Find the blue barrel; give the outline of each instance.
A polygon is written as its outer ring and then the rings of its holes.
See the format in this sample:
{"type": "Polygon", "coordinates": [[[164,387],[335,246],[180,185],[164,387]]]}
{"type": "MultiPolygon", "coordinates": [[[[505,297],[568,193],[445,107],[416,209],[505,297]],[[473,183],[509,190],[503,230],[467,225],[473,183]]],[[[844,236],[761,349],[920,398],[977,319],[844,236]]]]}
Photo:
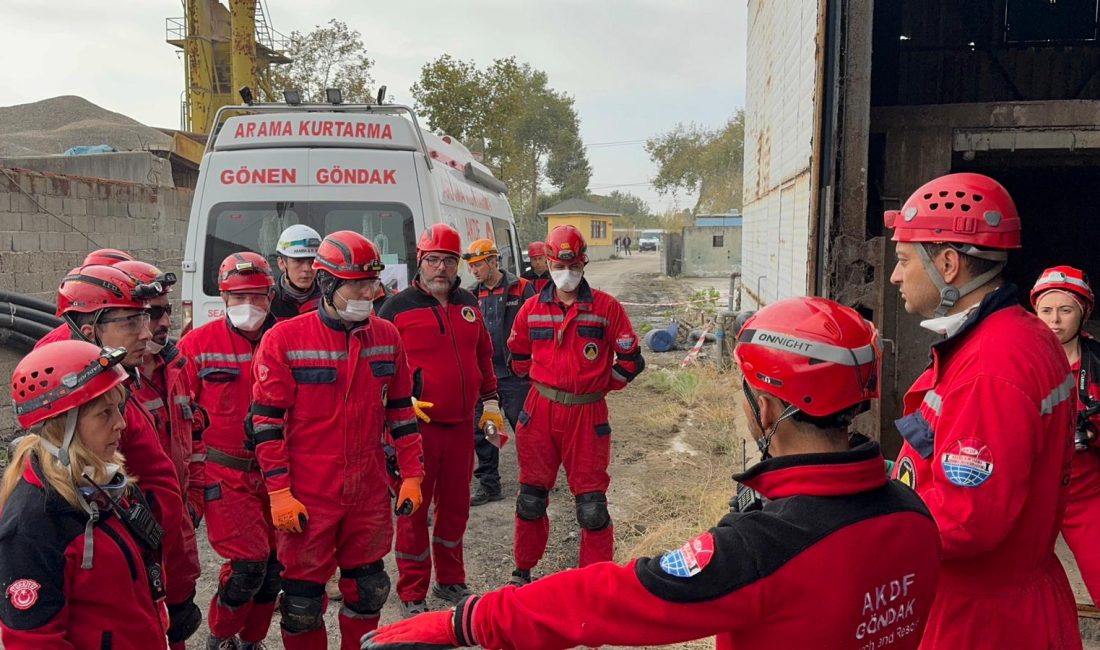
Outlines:
{"type": "Polygon", "coordinates": [[[646,333],[643,340],[647,347],[654,352],[666,352],[674,349],[676,345],[677,329],[677,324],[674,320],[670,325],[664,328],[656,328],[646,333]]]}

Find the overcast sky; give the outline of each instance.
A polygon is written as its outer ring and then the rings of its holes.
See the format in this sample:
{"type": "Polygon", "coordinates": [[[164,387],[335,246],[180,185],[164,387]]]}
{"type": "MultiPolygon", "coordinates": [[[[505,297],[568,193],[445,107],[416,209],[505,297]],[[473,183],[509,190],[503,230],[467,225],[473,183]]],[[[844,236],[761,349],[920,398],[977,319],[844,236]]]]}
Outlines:
{"type": "MultiPolygon", "coordinates": [[[[309,31],[335,17],[361,32],[370,57],[376,62],[372,77],[400,102],[412,103],[409,87],[417,80],[421,66],[444,53],[485,66],[494,59],[512,56],[548,73],[551,87],[574,96],[593,172],[590,189],[601,194],[617,189],[643,197],[655,211],[693,206],[694,196],[660,197],[647,184],[657,171],[639,142],[691,121],[713,129],[722,125],[745,101],[746,0],[306,0],[266,0],[270,23],[280,32],[309,31]]],[[[21,104],[59,95],[77,95],[152,126],[178,127],[183,80],[182,59],[165,40],[165,18],[184,15],[181,3],[168,0],[0,0],[0,39],[8,60],[0,69],[0,106],[21,104]]]]}

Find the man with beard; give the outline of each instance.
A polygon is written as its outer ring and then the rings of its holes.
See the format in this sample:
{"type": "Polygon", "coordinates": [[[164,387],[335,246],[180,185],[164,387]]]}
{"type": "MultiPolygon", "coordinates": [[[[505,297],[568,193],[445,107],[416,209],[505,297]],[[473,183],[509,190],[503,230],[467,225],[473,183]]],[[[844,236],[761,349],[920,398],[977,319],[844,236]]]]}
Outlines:
{"type": "Polygon", "coordinates": [[[463,540],[469,513],[472,472],[474,411],[480,402],[483,411],[477,426],[482,429],[491,421],[501,432],[503,425],[492,358],[493,346],[474,295],[459,286],[458,269],[461,245],[459,233],[448,224],[432,224],[420,237],[417,247],[418,276],[411,286],[386,301],[379,316],[396,324],[408,354],[408,363],[414,374],[414,409],[419,419],[424,452],[423,508],[398,521],[395,555],[399,572],[397,588],[403,615],[409,616],[427,611],[426,601],[434,559],[436,581],[431,590],[437,597],[455,604],[468,595],[463,556],[463,540]],[[434,527],[429,538],[428,509],[434,503],[434,527]]]}
{"type": "Polygon", "coordinates": [[[276,250],[278,267],[281,273],[276,283],[274,299],[272,303],[271,313],[279,320],[290,318],[317,309],[321,295],[320,290],[315,281],[316,272],[313,268],[313,262],[322,239],[318,232],[309,226],[297,224],[286,228],[280,236],[276,250]]]}

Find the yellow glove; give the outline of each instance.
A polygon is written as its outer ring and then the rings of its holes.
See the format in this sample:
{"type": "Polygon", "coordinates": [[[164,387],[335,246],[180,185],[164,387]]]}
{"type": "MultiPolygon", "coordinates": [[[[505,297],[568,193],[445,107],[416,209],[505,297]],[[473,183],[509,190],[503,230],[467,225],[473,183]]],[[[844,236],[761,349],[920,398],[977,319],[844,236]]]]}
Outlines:
{"type": "Polygon", "coordinates": [[[396,514],[404,516],[411,516],[420,506],[422,502],[422,497],[421,484],[424,477],[418,476],[404,479],[401,481],[396,501],[396,514]]]}
{"type": "Polygon", "coordinates": [[[430,423],[431,419],[427,414],[425,410],[434,407],[434,403],[419,400],[414,397],[413,400],[413,409],[416,417],[426,423],[430,423]]]}
{"type": "Polygon", "coordinates": [[[483,412],[478,424],[479,429],[484,430],[487,423],[492,422],[496,428],[497,432],[504,433],[504,420],[501,413],[498,399],[487,399],[482,404],[483,408],[483,412]]]}
{"type": "Polygon", "coordinates": [[[291,495],[290,488],[286,488],[269,493],[271,514],[273,523],[277,530],[284,532],[290,532],[299,533],[303,531],[308,520],[308,513],[304,505],[291,495]]]}

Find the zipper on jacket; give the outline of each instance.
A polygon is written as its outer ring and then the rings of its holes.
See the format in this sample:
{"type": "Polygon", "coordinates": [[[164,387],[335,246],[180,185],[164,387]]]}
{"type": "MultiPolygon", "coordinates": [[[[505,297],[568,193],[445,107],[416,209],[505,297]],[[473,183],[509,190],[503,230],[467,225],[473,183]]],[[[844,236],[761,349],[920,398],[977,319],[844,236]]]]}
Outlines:
{"type": "Polygon", "coordinates": [[[116,543],[126,560],[130,570],[132,582],[138,580],[138,573],[135,560],[131,550],[119,534],[105,521],[104,524],[97,527],[101,530],[116,543]]]}

